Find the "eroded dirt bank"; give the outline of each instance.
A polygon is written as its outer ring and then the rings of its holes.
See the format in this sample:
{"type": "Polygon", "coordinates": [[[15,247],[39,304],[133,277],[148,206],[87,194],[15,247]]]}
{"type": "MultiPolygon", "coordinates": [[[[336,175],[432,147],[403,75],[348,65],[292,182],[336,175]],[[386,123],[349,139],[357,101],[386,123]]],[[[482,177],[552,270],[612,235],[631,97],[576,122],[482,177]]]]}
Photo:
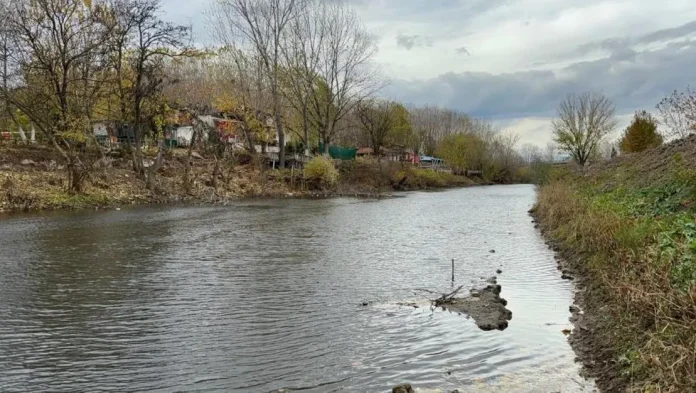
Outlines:
{"type": "Polygon", "coordinates": [[[91,168],[82,192],[75,194],[67,193],[66,171],[60,156],[46,146],[0,145],[0,211],[22,211],[106,207],[127,204],[160,203],[224,203],[244,198],[277,198],[298,197],[319,198],[341,196],[364,197],[389,197],[394,191],[438,189],[476,185],[475,181],[460,176],[417,169],[406,163],[380,163],[364,160],[339,163],[340,178],[337,184],[327,187],[307,180],[302,170],[294,169],[273,170],[246,157],[220,163],[217,172],[215,159],[196,153],[190,163],[183,149],[167,151],[162,168],[158,171],[155,192],[150,191],[143,180],[135,176],[127,153],[110,154],[91,168]],[[189,186],[185,188],[184,173],[190,164],[189,186]]]}

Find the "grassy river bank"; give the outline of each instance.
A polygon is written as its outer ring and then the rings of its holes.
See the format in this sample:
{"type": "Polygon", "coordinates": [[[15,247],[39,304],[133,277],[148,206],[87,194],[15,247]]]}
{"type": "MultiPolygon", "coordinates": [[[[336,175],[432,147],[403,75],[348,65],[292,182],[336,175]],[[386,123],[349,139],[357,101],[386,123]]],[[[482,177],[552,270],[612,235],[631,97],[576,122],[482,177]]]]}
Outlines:
{"type": "Polygon", "coordinates": [[[189,187],[184,187],[184,172],[189,162],[184,149],[168,151],[163,165],[158,174],[154,193],[148,190],[144,181],[134,174],[128,155],[108,157],[104,163],[90,170],[83,192],[72,194],[67,192],[65,169],[61,164],[62,160],[52,149],[40,146],[0,145],[0,211],[22,211],[98,208],[130,204],[165,203],[223,203],[243,198],[265,198],[354,196],[371,197],[387,196],[394,191],[429,190],[469,186],[485,183],[482,179],[474,180],[449,173],[420,169],[405,163],[385,162],[379,163],[375,160],[357,160],[340,163],[337,168],[338,175],[332,185],[306,178],[303,170],[277,170],[267,169],[247,157],[220,165],[216,175],[214,158],[195,155],[191,162],[189,187]]]}
{"type": "Polygon", "coordinates": [[[551,180],[538,190],[538,202],[532,212],[549,242],[560,253],[560,268],[576,278],[578,290],[573,318],[576,326],[570,338],[588,376],[596,378],[600,390],[609,392],[622,391],[683,392],[696,390],[696,222],[696,137],[690,137],[646,152],[618,157],[609,162],[579,171],[565,170],[557,171],[551,180]]]}

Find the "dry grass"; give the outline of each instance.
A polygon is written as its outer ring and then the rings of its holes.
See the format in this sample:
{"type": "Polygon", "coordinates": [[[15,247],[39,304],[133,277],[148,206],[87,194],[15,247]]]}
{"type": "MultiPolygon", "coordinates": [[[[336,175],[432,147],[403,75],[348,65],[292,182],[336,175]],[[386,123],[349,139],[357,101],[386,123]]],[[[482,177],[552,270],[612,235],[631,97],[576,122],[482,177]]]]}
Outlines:
{"type": "Polygon", "coordinates": [[[338,163],[338,169],[332,161],[318,158],[304,170],[266,170],[261,162],[237,159],[225,160],[220,166],[217,177],[212,179],[216,161],[212,158],[194,158],[190,167],[183,149],[166,152],[164,165],[158,173],[154,195],[147,189],[143,181],[137,178],[131,169],[130,156],[125,150],[120,156],[110,157],[107,167],[93,168],[81,194],[72,195],[67,192],[65,165],[52,149],[37,145],[0,145],[0,211],[36,210],[82,208],[134,203],[167,202],[222,203],[243,197],[272,197],[329,195],[381,195],[397,190],[430,189],[471,185],[471,180],[450,174],[418,169],[409,164],[363,159],[338,163]],[[190,181],[185,188],[183,179],[187,167],[190,174],[190,181]]]}
{"type": "Polygon", "coordinates": [[[642,217],[639,213],[629,217],[604,203],[596,203],[603,193],[588,193],[586,183],[579,179],[569,179],[544,186],[539,191],[536,215],[550,237],[573,256],[576,267],[598,290],[588,292],[588,313],[596,315],[595,344],[608,347],[610,359],[604,359],[620,366],[621,372],[615,379],[621,379],[629,391],[681,392],[696,391],[696,286],[692,280],[684,282],[675,267],[696,263],[688,258],[687,249],[696,243],[684,244],[692,238],[681,235],[683,222],[679,218],[684,212],[675,212],[657,217],[642,217]],[[672,243],[666,243],[665,234],[671,234],[672,243]]]}

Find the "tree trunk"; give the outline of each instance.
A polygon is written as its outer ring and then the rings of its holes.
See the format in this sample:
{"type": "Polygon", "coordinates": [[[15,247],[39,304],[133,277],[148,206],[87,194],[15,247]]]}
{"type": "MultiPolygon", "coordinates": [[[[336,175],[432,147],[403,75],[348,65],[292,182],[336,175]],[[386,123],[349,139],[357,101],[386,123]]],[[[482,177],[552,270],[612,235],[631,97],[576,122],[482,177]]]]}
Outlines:
{"type": "Polygon", "coordinates": [[[77,156],[71,154],[68,159],[68,163],[67,167],[68,171],[68,192],[71,194],[77,194],[83,192],[83,186],[84,180],[88,173],[87,170],[77,156]]]}
{"type": "Polygon", "coordinates": [[[156,191],[156,176],[163,163],[163,149],[161,145],[154,163],[147,169],[146,184],[147,187],[153,195],[156,191]]]}
{"type": "Polygon", "coordinates": [[[279,168],[285,168],[285,137],[284,128],[282,123],[282,119],[280,115],[279,108],[276,108],[274,117],[275,119],[277,132],[278,136],[279,153],[279,168]]]}
{"type": "Polygon", "coordinates": [[[189,193],[191,189],[190,172],[193,165],[192,158],[193,149],[197,139],[198,131],[200,125],[196,115],[194,117],[193,130],[191,142],[188,148],[187,155],[187,159],[183,182],[184,184],[184,188],[187,194],[189,193]]]}
{"type": "Polygon", "coordinates": [[[62,148],[56,139],[55,135],[51,135],[50,140],[53,145],[66,162],[66,167],[68,171],[68,192],[73,194],[82,192],[82,186],[84,178],[87,174],[87,169],[84,168],[76,152],[69,152],[62,148]]]}
{"type": "Polygon", "coordinates": [[[304,154],[306,157],[309,156],[310,152],[309,129],[308,118],[308,111],[306,103],[303,108],[303,121],[304,143],[304,154]]]}
{"type": "MultiPolygon", "coordinates": [[[[276,130],[278,134],[278,166],[281,168],[285,168],[285,131],[283,128],[283,119],[280,113],[280,94],[278,91],[278,81],[277,76],[274,76],[273,84],[271,93],[273,96],[273,121],[275,122],[276,130]]],[[[277,73],[277,70],[272,71],[277,73]]]]}
{"type": "Polygon", "coordinates": [[[216,190],[217,190],[218,183],[218,179],[221,175],[220,164],[216,154],[214,154],[215,165],[214,168],[212,175],[211,182],[212,187],[216,190]]]}
{"type": "Polygon", "coordinates": [[[134,130],[134,141],[135,145],[133,149],[133,159],[134,169],[136,173],[140,178],[144,178],[145,173],[143,161],[142,144],[142,134],[141,125],[137,121],[134,130]]]}

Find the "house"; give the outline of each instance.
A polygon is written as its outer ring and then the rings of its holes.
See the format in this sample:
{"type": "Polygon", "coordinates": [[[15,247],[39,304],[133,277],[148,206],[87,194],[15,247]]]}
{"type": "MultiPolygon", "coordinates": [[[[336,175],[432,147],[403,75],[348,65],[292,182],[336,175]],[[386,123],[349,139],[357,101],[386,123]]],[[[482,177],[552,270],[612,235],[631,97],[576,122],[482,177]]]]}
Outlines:
{"type": "Polygon", "coordinates": [[[419,164],[420,162],[420,157],[416,152],[410,151],[406,153],[406,162],[409,162],[413,164],[419,164]]]}
{"type": "Polygon", "coordinates": [[[243,125],[241,120],[220,118],[213,118],[212,123],[216,130],[221,141],[229,144],[240,145],[244,145],[244,138],[243,125]]]}
{"type": "Polygon", "coordinates": [[[359,157],[369,157],[373,155],[374,153],[374,149],[369,147],[361,147],[363,148],[359,148],[356,152],[356,156],[359,157]]]}
{"type": "MultiPolygon", "coordinates": [[[[391,148],[381,147],[380,149],[382,158],[387,161],[419,163],[421,158],[412,150],[397,146],[391,148]]],[[[368,157],[374,155],[374,149],[369,147],[364,147],[357,150],[356,155],[359,157],[368,157]]]]}
{"type": "Polygon", "coordinates": [[[445,167],[445,161],[442,159],[430,156],[422,155],[419,159],[421,168],[423,168],[436,170],[445,167]]]}
{"type": "Polygon", "coordinates": [[[165,145],[171,147],[180,147],[189,146],[193,138],[193,126],[179,126],[177,127],[168,127],[165,131],[165,145]]]}
{"type": "MultiPolygon", "coordinates": [[[[92,126],[94,137],[101,143],[106,145],[118,143],[119,139],[119,131],[118,122],[111,120],[103,120],[95,122],[92,126]]],[[[124,133],[123,137],[128,137],[124,133]]]]}

